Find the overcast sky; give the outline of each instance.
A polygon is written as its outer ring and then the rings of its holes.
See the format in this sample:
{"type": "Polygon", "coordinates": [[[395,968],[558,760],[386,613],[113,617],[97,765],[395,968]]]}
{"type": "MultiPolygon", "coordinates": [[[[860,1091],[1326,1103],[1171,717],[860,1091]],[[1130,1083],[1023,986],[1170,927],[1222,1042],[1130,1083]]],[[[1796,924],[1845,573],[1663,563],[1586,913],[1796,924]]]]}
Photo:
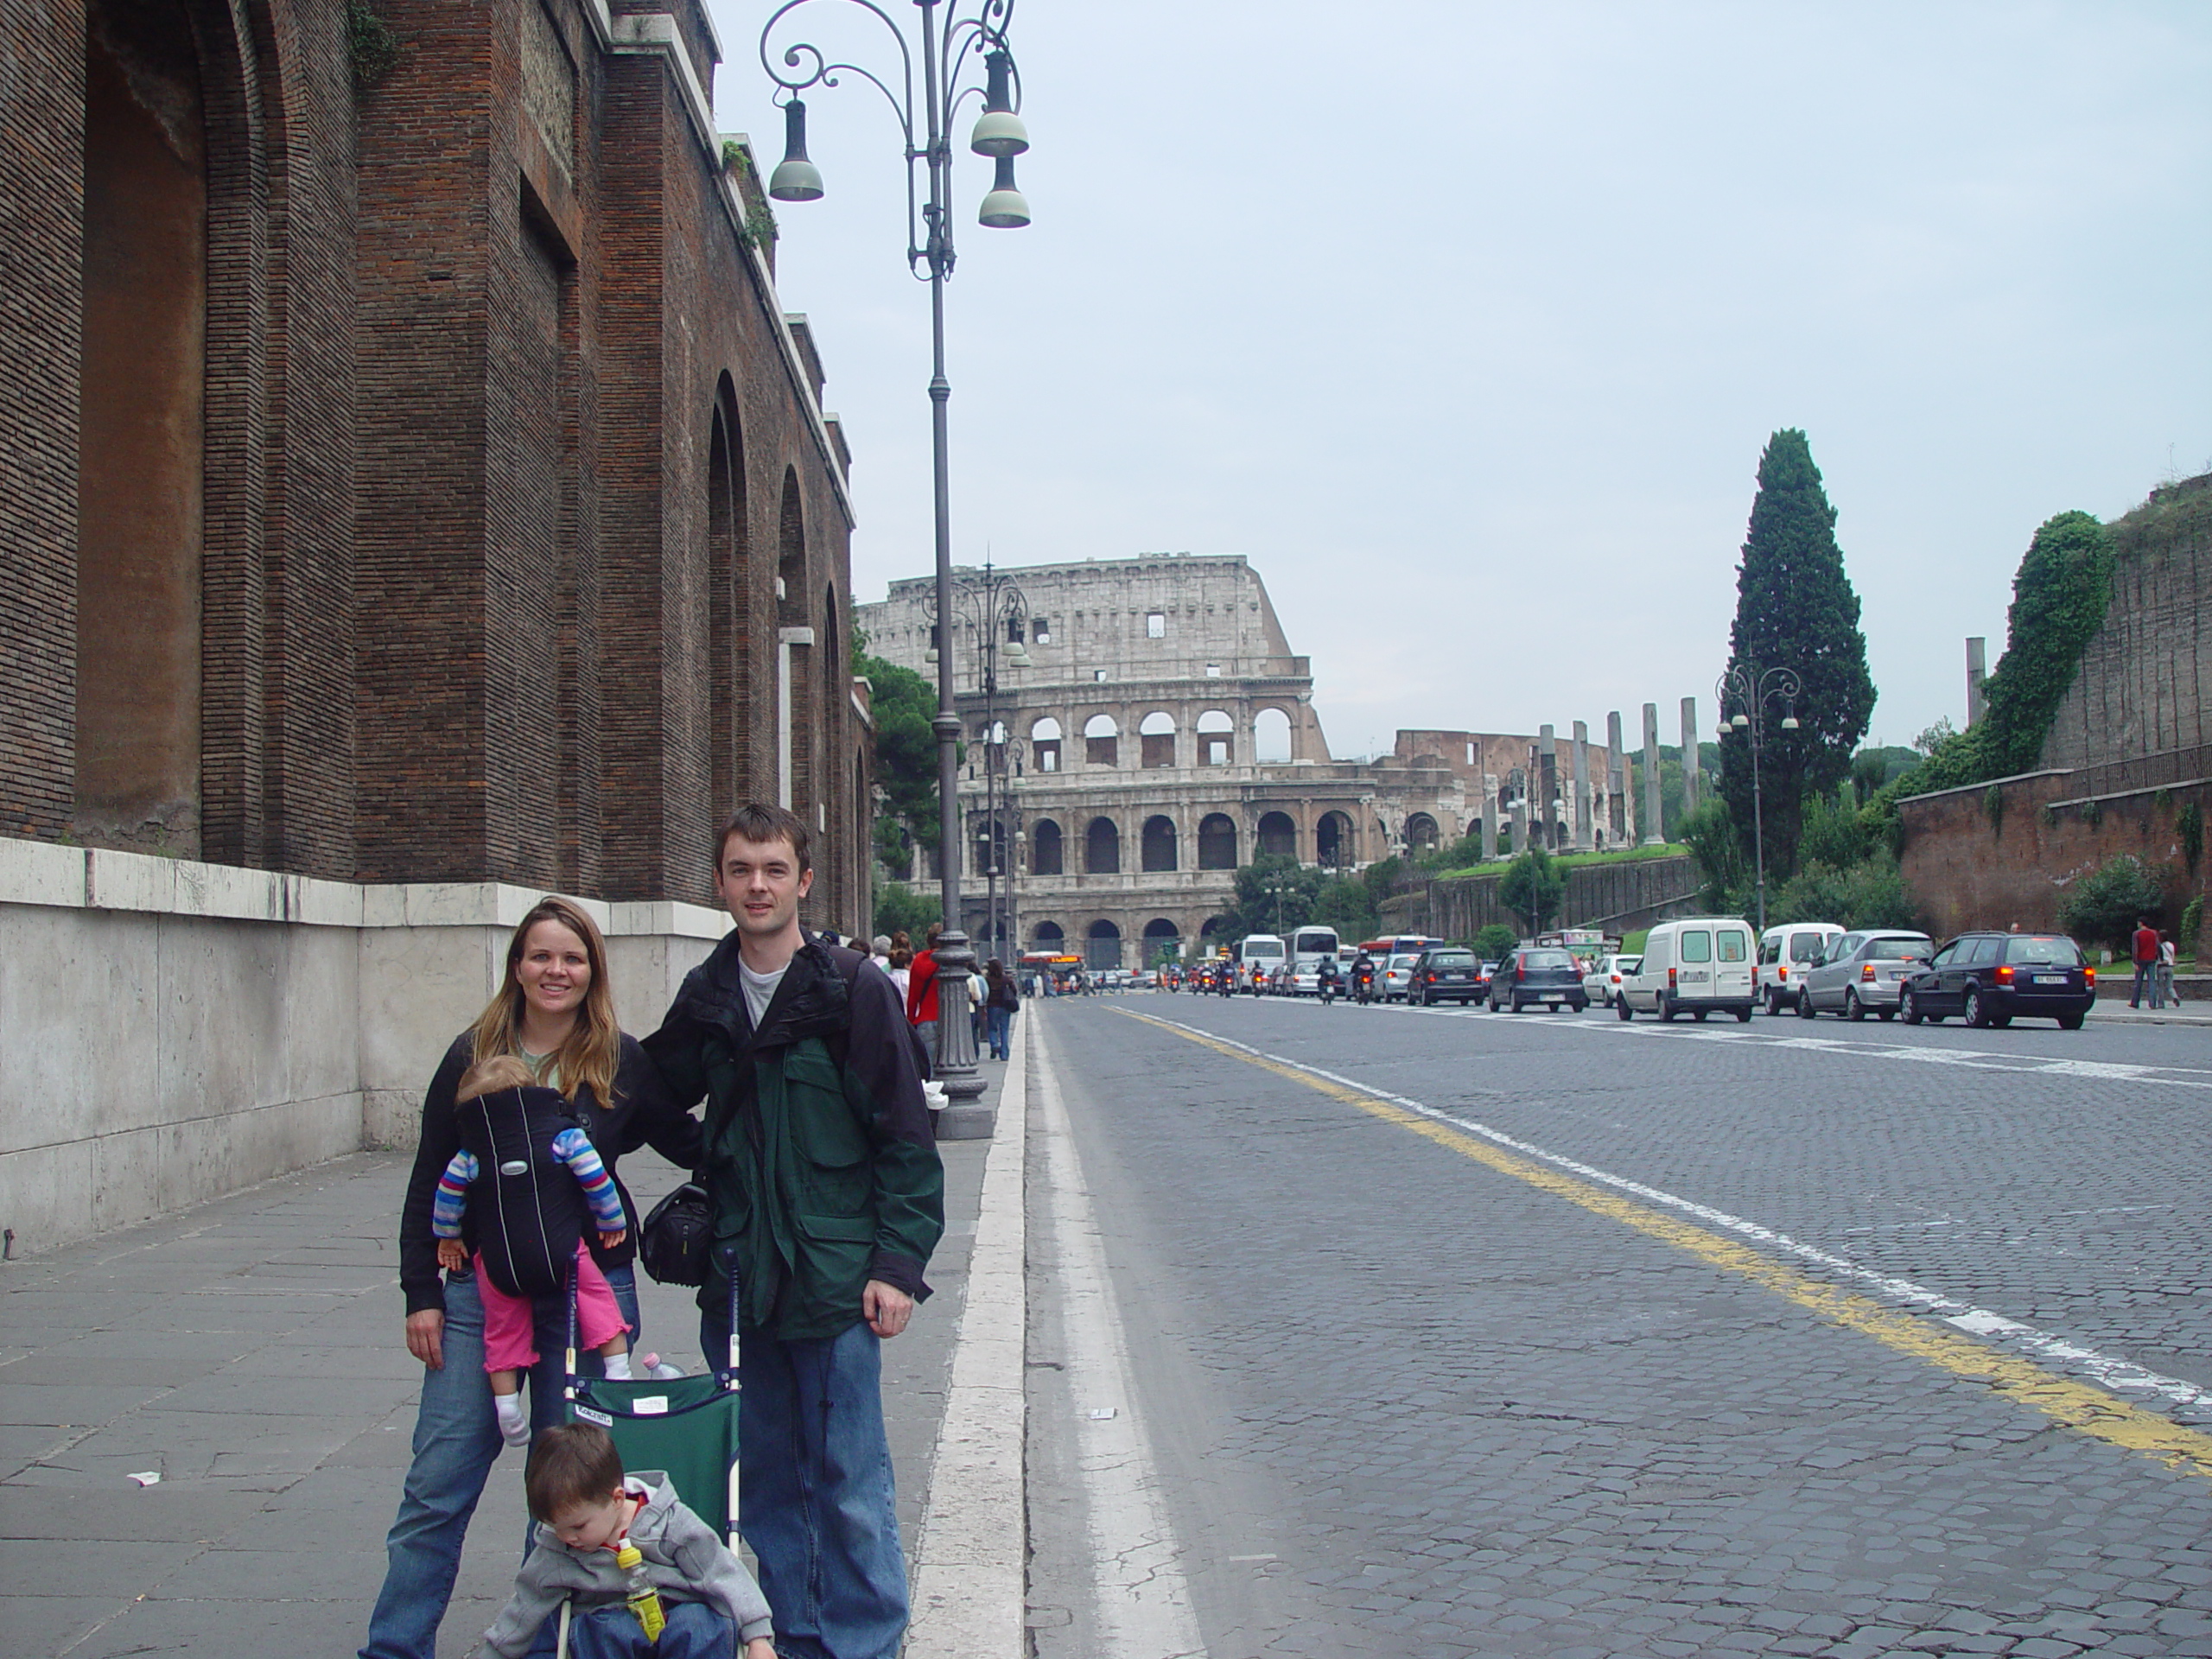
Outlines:
{"type": "MultiPolygon", "coordinates": [[[[1249,555],[1316,677],[1316,703],[1338,755],[1387,748],[1396,726],[1525,729],[1660,702],[1669,742],[1677,699],[1696,694],[1708,736],[1758,454],[1776,428],[1802,427],[1826,479],[1879,692],[1871,737],[1902,743],[1941,715],[1963,724],[1965,635],[2002,647],[2011,578],[2037,524],[2070,507],[2116,518],[2158,484],[2212,466],[2212,3],[1483,3],[1478,0],[1019,0],[1012,30],[1033,149],[1018,165],[1035,224],[1011,232],[974,223],[990,166],[959,144],[957,271],[948,289],[955,558],[1019,564],[1168,550],[1249,555]]],[[[811,146],[829,195],[780,208],[779,284],[786,308],[811,315],[855,456],[854,586],[861,601],[931,566],[927,288],[906,276],[900,141],[881,97],[852,79],[809,94],[811,146]]],[[[756,46],[769,4],[715,0],[728,60],[715,91],[720,125],[751,132],[772,166],[782,136],[756,46]]],[[[812,0],[791,19],[888,75],[896,50],[850,0],[812,0]]]]}

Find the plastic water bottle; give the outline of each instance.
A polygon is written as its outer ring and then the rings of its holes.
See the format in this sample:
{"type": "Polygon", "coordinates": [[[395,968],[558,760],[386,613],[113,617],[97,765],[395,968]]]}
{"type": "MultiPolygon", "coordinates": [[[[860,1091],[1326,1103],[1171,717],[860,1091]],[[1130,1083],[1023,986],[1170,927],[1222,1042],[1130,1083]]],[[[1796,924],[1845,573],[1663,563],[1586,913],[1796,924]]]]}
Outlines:
{"type": "Polygon", "coordinates": [[[648,1643],[656,1643],[665,1624],[664,1612],[659,1596],[646,1574],[642,1553],[634,1544],[626,1541],[616,1554],[617,1567],[627,1573],[626,1605],[639,1621],[648,1643]]]}

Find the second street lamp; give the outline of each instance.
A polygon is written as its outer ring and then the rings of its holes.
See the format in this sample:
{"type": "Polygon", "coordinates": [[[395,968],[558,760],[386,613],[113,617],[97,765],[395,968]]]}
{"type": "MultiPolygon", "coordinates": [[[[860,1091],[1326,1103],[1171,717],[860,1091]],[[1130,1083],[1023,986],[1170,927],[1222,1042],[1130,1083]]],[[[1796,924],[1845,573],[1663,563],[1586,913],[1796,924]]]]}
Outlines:
{"type": "Polygon", "coordinates": [[[1715,685],[1724,733],[1731,729],[1747,737],[1751,751],[1754,791],[1754,836],[1758,928],[1763,938],[1766,925],[1763,831],[1763,793],[1760,771],[1765,738],[1765,711],[1767,703],[1779,700],[1784,710],[1778,729],[1792,733],[1800,728],[1793,708],[1803,688],[1796,671],[1783,666],[1763,670],[1756,664],[1734,664],[1715,685]]]}
{"type": "MultiPolygon", "coordinates": [[[[1020,78],[1007,39],[1015,0],[913,0],[918,14],[919,86],[909,35],[875,0],[787,0],[770,16],[760,38],[760,57],[786,111],[786,153],[768,181],[771,198],[788,203],[821,199],[825,188],[822,173],[806,155],[804,92],[816,86],[836,88],[847,73],[864,79],[885,95],[904,137],[908,180],[908,267],[931,290],[931,400],[936,594],[941,617],[952,610],[947,404],[951,392],[945,373],[944,289],[956,264],[950,219],[953,149],[949,136],[963,102],[974,96],[982,104],[969,148],[995,162],[995,181],[977,215],[986,227],[1016,228],[1029,223],[1028,205],[1014,181],[1014,159],[1029,148],[1019,108],[1020,78]],[[832,56],[809,41],[772,46],[787,16],[815,4],[852,6],[879,22],[896,46],[896,68],[888,78],[832,56]]],[[[953,652],[947,649],[939,664],[939,708],[932,725],[939,747],[941,901],[944,929],[934,955],[943,984],[963,984],[976,959],[961,924],[957,756],[962,726],[955,707],[953,652]]],[[[983,1089],[964,996],[940,995],[936,1072],[952,1103],[972,1103],[983,1089]]]]}

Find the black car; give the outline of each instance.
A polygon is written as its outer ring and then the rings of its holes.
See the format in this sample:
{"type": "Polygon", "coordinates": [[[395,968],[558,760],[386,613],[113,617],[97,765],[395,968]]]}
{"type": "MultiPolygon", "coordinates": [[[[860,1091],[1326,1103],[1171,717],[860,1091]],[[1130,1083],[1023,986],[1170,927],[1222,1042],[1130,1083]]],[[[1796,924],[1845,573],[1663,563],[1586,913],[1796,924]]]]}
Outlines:
{"type": "Polygon", "coordinates": [[[2079,1029],[2095,999],[2095,971],[2072,939],[2058,934],[1964,933],[1942,945],[1924,969],[1907,979],[1900,990],[1900,1013],[1905,1023],[1937,1022],[1955,1013],[1969,1026],[2004,1027],[2020,1016],[2053,1018],[2063,1029],[2079,1029]]]}
{"type": "Polygon", "coordinates": [[[1407,996],[1409,1002],[1421,1007],[1452,1000],[1463,1006],[1482,995],[1478,963],[1471,950],[1453,947],[1430,949],[1414,962],[1407,996]]]}
{"type": "Polygon", "coordinates": [[[1580,970],[1572,955],[1563,948],[1535,947],[1515,950],[1498,963],[1489,988],[1489,1008],[1493,1013],[1506,1006],[1517,1014],[1527,1004],[1538,1003],[1555,1008],[1565,1005],[1579,1013],[1587,1008],[1587,996],[1580,970]]]}

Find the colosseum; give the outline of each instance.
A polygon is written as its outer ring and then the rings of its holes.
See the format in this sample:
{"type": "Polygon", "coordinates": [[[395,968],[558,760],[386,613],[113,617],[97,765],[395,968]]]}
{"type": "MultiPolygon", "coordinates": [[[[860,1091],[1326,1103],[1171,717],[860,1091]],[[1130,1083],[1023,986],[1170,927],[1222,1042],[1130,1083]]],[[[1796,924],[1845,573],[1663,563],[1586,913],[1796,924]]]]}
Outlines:
{"type": "MultiPolygon", "coordinates": [[[[1224,931],[1236,867],[1268,853],[1343,871],[1481,832],[1486,802],[1533,796],[1555,803],[1543,819],[1554,845],[1589,845],[1634,833],[1618,781],[1593,830],[1588,791],[1569,823],[1566,745],[1539,758],[1539,738],[1451,731],[1400,731],[1393,753],[1368,760],[1333,760],[1314,707],[1309,658],[1293,653],[1261,578],[1243,556],[1171,554],[955,574],[964,600],[953,633],[961,682],[957,705],[969,735],[962,781],[963,928],[991,955],[1010,945],[1080,953],[1093,968],[1134,966],[1210,947],[1224,931]]],[[[934,679],[931,579],[893,582],[886,601],[855,607],[873,653],[934,679]]],[[[1620,775],[1606,747],[1586,745],[1580,774],[1605,782],[1620,775]]]]}

